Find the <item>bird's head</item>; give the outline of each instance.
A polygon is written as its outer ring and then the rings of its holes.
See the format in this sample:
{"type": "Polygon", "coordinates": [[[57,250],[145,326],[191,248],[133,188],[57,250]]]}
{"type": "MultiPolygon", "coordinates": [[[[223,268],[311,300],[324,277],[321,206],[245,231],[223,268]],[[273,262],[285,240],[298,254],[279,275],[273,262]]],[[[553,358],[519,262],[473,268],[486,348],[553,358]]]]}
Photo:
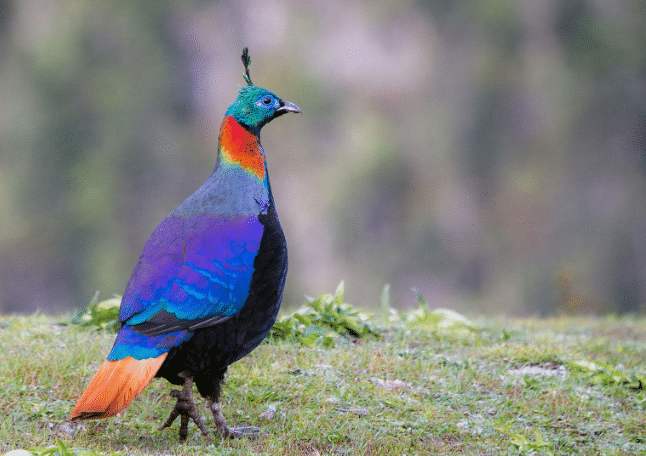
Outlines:
{"type": "Polygon", "coordinates": [[[267,90],[254,85],[251,81],[249,74],[250,59],[247,48],[243,49],[242,60],[245,67],[245,72],[244,77],[248,86],[241,89],[235,101],[229,107],[226,114],[234,117],[237,122],[247,127],[254,131],[258,131],[267,123],[273,119],[289,112],[300,113],[300,108],[294,104],[283,100],[278,96],[267,90]]]}
{"type": "Polygon", "coordinates": [[[226,114],[234,117],[237,122],[244,126],[248,127],[252,130],[260,130],[266,123],[279,116],[289,112],[301,113],[300,109],[294,104],[283,100],[268,90],[258,87],[254,85],[250,85],[241,89],[235,101],[229,107],[226,114]]]}

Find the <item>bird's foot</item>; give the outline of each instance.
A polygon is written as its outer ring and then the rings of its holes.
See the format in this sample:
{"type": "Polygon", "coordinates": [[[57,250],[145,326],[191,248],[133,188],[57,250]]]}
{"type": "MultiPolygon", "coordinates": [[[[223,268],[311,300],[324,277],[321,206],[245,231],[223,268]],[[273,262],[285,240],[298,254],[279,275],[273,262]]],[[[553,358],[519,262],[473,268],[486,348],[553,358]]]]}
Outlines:
{"type": "Polygon", "coordinates": [[[239,438],[243,437],[250,438],[257,438],[260,434],[260,428],[254,427],[241,427],[235,428],[228,425],[221,411],[220,404],[217,402],[210,402],[208,407],[212,410],[214,418],[214,422],[218,432],[222,438],[239,438]]]}
{"type": "Polygon", "coordinates": [[[179,432],[179,441],[185,441],[188,435],[188,424],[190,419],[195,423],[204,436],[208,436],[208,432],[199,415],[193,401],[192,392],[193,382],[187,379],[182,391],[176,390],[171,390],[170,396],[178,399],[168,418],[160,428],[162,430],[170,426],[179,415],[181,418],[179,432]]]}
{"type": "Polygon", "coordinates": [[[260,428],[256,427],[232,427],[226,426],[224,430],[219,429],[220,435],[225,438],[232,438],[232,439],[245,437],[253,439],[260,436],[260,428]]]}

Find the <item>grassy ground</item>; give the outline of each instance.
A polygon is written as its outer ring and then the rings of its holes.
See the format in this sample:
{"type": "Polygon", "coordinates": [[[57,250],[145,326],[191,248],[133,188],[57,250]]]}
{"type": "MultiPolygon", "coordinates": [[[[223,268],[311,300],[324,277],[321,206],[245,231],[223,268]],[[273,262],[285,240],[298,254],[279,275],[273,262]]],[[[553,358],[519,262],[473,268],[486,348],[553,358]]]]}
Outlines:
{"type": "MultiPolygon", "coordinates": [[[[231,424],[262,427],[262,437],[252,440],[223,441],[213,437],[206,440],[192,425],[187,443],[178,444],[177,421],[170,430],[157,430],[172,406],[169,383],[156,379],[120,417],[80,424],[66,422],[66,416],[112,344],[114,335],[55,324],[61,319],[35,316],[27,317],[0,317],[0,454],[16,449],[43,449],[59,443],[58,454],[112,454],[332,455],[525,454],[594,454],[623,455],[646,454],[646,396],[642,382],[646,375],[646,318],[481,319],[473,321],[479,331],[387,330],[381,338],[355,342],[338,341],[332,348],[308,347],[284,340],[265,343],[245,359],[231,366],[223,392],[223,411],[231,424]]],[[[211,416],[201,414],[210,426],[211,416]]]]}

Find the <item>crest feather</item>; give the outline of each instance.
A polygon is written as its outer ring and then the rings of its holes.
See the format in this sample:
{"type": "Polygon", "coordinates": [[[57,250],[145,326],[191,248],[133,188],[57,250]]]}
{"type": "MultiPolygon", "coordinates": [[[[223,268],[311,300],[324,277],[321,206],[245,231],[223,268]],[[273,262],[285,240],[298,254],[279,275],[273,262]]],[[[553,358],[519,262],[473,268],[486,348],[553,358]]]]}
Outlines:
{"type": "Polygon", "coordinates": [[[249,68],[251,61],[251,59],[248,52],[248,48],[244,46],[241,58],[244,66],[245,68],[245,72],[243,76],[248,85],[248,86],[252,86],[253,84],[250,78],[249,68]]]}

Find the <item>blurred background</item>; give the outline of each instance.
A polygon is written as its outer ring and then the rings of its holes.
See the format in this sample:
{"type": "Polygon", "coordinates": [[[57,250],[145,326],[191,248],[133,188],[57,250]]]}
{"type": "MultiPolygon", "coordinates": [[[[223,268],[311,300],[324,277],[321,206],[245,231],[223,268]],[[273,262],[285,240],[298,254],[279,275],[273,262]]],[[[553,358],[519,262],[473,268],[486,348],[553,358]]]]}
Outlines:
{"type": "Polygon", "coordinates": [[[147,237],[166,214],[199,186],[214,168],[219,124],[242,84],[241,49],[250,46],[252,81],[301,106],[303,115],[280,118],[262,131],[275,197],[290,249],[290,269],[284,303],[288,309],[301,305],[304,296],[333,291],[344,278],[347,302],[374,309],[385,283],[391,283],[391,304],[399,309],[416,305],[412,286],[420,290],[431,307],[447,307],[472,314],[539,315],[646,312],[646,3],[641,0],[468,0],[328,1],[276,0],[250,1],[0,0],[0,313],[57,312],[85,306],[97,289],[106,298],[122,292],[147,237]]]}

